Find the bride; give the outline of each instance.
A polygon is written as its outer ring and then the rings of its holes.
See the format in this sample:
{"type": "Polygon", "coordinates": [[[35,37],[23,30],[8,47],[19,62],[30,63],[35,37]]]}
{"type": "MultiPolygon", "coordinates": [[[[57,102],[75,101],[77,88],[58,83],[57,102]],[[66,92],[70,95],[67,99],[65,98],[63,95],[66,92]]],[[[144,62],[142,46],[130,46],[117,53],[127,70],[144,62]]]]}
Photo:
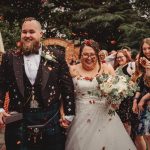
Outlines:
{"type": "Polygon", "coordinates": [[[110,74],[114,74],[114,70],[109,65],[105,64],[100,64],[98,58],[98,53],[99,49],[98,45],[95,41],[91,40],[87,40],[83,42],[81,47],[79,56],[81,63],[70,68],[70,70],[73,77],[74,84],[76,97],[76,115],[73,120],[67,134],[66,146],[65,150],[134,150],[136,149],[132,141],[126,131],[117,114],[111,117],[108,113],[108,105],[105,98],[100,99],[97,95],[92,93],[96,92],[98,84],[96,80],[96,76],[105,73],[110,74]]]}

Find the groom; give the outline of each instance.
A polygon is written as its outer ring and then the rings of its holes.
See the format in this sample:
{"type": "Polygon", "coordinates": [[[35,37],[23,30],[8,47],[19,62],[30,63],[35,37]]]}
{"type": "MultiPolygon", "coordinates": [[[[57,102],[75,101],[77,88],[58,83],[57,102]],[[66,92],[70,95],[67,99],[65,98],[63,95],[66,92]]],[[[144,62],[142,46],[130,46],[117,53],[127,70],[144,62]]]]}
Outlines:
{"type": "Polygon", "coordinates": [[[34,18],[30,17],[24,20],[22,25],[21,38],[21,42],[17,44],[19,48],[16,50],[10,51],[4,54],[0,68],[0,124],[6,123],[5,138],[5,142],[7,150],[42,150],[40,149],[49,150],[64,150],[65,137],[63,133],[62,124],[60,127],[60,103],[63,103],[65,117],[63,121],[63,125],[68,128],[70,121],[75,113],[74,98],[74,89],[73,84],[64,56],[62,52],[51,47],[44,47],[40,42],[41,38],[43,34],[40,23],[34,18]],[[3,109],[4,99],[6,92],[9,92],[10,101],[9,106],[9,113],[6,113],[3,109]],[[13,111],[16,115],[11,115],[13,111]]]}

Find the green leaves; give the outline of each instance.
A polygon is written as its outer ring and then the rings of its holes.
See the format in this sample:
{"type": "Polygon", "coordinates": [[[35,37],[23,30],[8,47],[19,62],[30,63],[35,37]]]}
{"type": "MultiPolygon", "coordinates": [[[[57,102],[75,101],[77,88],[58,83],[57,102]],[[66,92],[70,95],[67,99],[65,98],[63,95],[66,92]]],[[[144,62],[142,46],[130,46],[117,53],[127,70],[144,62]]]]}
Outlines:
{"type": "Polygon", "coordinates": [[[0,2],[0,12],[4,17],[3,27],[0,27],[4,41],[5,48],[13,48],[20,35],[18,28],[14,25],[17,23],[21,24],[21,21],[24,17],[31,16],[31,15],[37,18],[42,24],[44,28],[45,32],[45,38],[53,37],[57,37],[75,41],[76,40],[81,41],[78,43],[81,43],[83,39],[88,39],[90,38],[95,40],[101,44],[102,49],[111,50],[115,49],[117,50],[121,48],[122,46],[127,45],[137,50],[139,49],[139,44],[142,39],[149,36],[150,32],[149,28],[150,24],[149,18],[150,16],[149,12],[150,5],[149,0],[137,0],[133,1],[129,0],[124,1],[120,0],[91,0],[54,0],[40,1],[42,0],[33,1],[27,0],[25,1],[18,0],[14,1],[9,1],[7,4],[4,0],[0,2]],[[115,39],[115,44],[111,43],[115,39]]]}
{"type": "Polygon", "coordinates": [[[0,27],[1,31],[4,44],[4,47],[5,51],[11,48],[15,48],[16,47],[16,43],[20,38],[20,28],[18,23],[16,22],[18,21],[14,21],[11,25],[8,21],[0,21],[0,27]]]}

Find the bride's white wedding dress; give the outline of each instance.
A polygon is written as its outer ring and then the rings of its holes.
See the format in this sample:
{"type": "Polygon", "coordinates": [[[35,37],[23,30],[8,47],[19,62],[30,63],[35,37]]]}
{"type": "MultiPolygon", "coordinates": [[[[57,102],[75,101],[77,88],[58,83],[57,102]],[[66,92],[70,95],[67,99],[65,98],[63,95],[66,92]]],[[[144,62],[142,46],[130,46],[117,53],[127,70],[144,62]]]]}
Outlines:
{"type": "Polygon", "coordinates": [[[82,77],[78,78],[74,78],[74,84],[76,92],[76,115],[68,131],[67,139],[66,144],[66,150],[136,150],[135,146],[124,128],[124,127],[120,119],[116,113],[113,117],[108,114],[108,105],[106,104],[106,100],[105,98],[101,99],[95,94],[91,94],[97,90],[97,82],[95,77],[93,80],[89,80],[82,77]]]}

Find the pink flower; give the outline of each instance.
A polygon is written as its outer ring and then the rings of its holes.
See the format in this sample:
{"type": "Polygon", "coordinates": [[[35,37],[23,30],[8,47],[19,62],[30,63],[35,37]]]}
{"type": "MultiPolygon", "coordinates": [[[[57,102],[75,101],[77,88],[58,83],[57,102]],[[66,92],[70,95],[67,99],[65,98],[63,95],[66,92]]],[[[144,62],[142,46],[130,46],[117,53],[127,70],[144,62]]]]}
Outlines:
{"type": "Polygon", "coordinates": [[[93,41],[91,40],[85,40],[84,43],[85,45],[90,46],[92,45],[93,41]]]}

